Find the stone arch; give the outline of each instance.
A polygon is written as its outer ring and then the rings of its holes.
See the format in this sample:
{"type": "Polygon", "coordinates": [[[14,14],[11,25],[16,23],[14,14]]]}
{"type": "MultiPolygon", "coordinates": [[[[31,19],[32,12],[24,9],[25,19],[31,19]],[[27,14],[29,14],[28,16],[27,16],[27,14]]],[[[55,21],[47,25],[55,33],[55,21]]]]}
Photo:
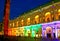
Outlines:
{"type": "Polygon", "coordinates": [[[39,15],[36,15],[35,18],[35,23],[39,23],[39,15]]]}
{"type": "Polygon", "coordinates": [[[27,17],[27,25],[30,25],[31,20],[30,16],[28,19],[27,17]]]}
{"type": "Polygon", "coordinates": [[[52,36],[52,28],[49,26],[47,26],[46,29],[46,36],[49,38],[53,37],[52,36]]]}
{"type": "Polygon", "coordinates": [[[50,12],[46,12],[45,17],[45,21],[47,22],[51,21],[51,13],[50,12]]]}

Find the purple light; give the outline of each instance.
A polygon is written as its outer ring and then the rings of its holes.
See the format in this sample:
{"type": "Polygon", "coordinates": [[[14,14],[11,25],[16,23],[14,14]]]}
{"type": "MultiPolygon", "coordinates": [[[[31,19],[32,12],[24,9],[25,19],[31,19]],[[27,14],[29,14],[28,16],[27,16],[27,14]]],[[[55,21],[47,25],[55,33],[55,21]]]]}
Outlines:
{"type": "Polygon", "coordinates": [[[42,37],[47,37],[47,31],[45,36],[45,32],[47,27],[51,27],[52,28],[52,32],[51,33],[52,37],[54,37],[53,33],[55,33],[57,39],[58,35],[57,30],[57,26],[59,30],[60,28],[60,21],[56,21],[48,23],[43,23],[42,26],[42,37]]]}

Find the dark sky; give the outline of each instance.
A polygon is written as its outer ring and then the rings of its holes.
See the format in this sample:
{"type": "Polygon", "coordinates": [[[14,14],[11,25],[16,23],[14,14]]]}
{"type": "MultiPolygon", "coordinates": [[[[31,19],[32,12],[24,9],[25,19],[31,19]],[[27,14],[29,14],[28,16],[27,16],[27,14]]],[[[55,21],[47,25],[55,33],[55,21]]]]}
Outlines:
{"type": "Polygon", "coordinates": [[[3,19],[3,17],[4,11],[3,13],[4,9],[4,5],[5,1],[4,0],[0,0],[0,23],[3,19]]]}
{"type": "MultiPolygon", "coordinates": [[[[18,17],[20,14],[21,16],[21,13],[25,12],[31,9],[38,7],[38,6],[46,3],[52,1],[50,0],[11,0],[10,9],[10,18],[11,20],[18,17]]],[[[3,19],[4,9],[4,3],[5,1],[4,0],[0,0],[0,23],[3,19]]]]}

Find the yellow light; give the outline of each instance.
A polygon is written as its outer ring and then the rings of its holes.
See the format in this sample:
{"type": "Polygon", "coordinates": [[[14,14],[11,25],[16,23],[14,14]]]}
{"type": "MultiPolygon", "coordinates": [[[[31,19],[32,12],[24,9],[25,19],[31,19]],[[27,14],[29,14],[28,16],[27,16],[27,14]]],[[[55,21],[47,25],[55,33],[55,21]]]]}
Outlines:
{"type": "Polygon", "coordinates": [[[36,37],[38,37],[38,34],[36,34],[36,37]]]}
{"type": "Polygon", "coordinates": [[[39,16],[40,15],[36,15],[35,18],[38,18],[39,16]]]}
{"type": "Polygon", "coordinates": [[[39,36],[40,38],[40,33],[39,36]]]}
{"type": "Polygon", "coordinates": [[[18,20],[17,22],[17,27],[18,25],[18,20]]]}
{"type": "Polygon", "coordinates": [[[35,22],[38,23],[39,23],[39,15],[36,15],[35,18],[35,22]]]}
{"type": "Polygon", "coordinates": [[[18,25],[18,20],[17,23],[18,25]]]}
{"type": "Polygon", "coordinates": [[[16,36],[19,36],[19,32],[17,28],[16,31],[16,36]]]}
{"type": "Polygon", "coordinates": [[[10,25],[11,27],[11,24],[10,25]]]}
{"type": "Polygon", "coordinates": [[[60,29],[58,29],[58,37],[60,37],[60,29]]]}
{"type": "Polygon", "coordinates": [[[23,19],[22,22],[24,21],[23,19]]]}
{"type": "Polygon", "coordinates": [[[29,20],[30,20],[30,18],[26,19],[29,20]]]}
{"type": "Polygon", "coordinates": [[[24,33],[24,27],[20,27],[20,33],[24,33]]]}
{"type": "Polygon", "coordinates": [[[13,22],[13,26],[14,28],[14,24],[13,22]]]}
{"type": "Polygon", "coordinates": [[[42,34],[41,35],[42,37],[42,34]]]}
{"type": "Polygon", "coordinates": [[[23,34],[20,35],[23,36],[23,34]]]}
{"type": "Polygon", "coordinates": [[[46,33],[51,32],[52,32],[52,29],[49,25],[46,29],[46,33]]]}
{"type": "Polygon", "coordinates": [[[24,24],[24,22],[23,21],[25,20],[21,20],[22,27],[24,24]]]}
{"type": "Polygon", "coordinates": [[[52,13],[48,12],[44,15],[46,16],[51,14],[52,13]]]}
{"type": "Polygon", "coordinates": [[[60,12],[60,9],[57,11],[60,12]]]}
{"type": "Polygon", "coordinates": [[[30,22],[30,18],[27,19],[27,24],[31,23],[30,22]]]}
{"type": "Polygon", "coordinates": [[[46,29],[46,30],[50,30],[52,28],[48,26],[46,29]]]}

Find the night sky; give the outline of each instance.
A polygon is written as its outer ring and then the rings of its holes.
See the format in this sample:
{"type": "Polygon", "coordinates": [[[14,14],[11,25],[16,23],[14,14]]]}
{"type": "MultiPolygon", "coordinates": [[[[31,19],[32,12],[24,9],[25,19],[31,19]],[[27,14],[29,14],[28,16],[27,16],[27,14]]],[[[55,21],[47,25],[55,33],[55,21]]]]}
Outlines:
{"type": "MultiPolygon", "coordinates": [[[[11,0],[10,3],[11,1],[10,6],[10,20],[12,20],[12,19],[16,18],[24,12],[25,12],[29,10],[37,7],[42,5],[43,4],[44,4],[51,1],[52,0],[11,0]]],[[[0,22],[4,21],[3,20],[4,10],[4,6],[5,0],[0,0],[0,22]]]]}
{"type": "Polygon", "coordinates": [[[4,5],[5,1],[4,0],[0,0],[0,22],[4,21],[3,20],[4,9],[4,5]]]}

